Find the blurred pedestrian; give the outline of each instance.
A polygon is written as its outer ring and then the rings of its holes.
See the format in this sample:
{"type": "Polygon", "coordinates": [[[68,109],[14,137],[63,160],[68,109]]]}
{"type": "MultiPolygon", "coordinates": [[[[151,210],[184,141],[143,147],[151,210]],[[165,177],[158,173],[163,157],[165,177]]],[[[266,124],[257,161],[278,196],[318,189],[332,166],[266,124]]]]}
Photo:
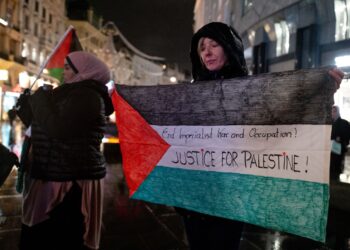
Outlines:
{"type": "MultiPolygon", "coordinates": [[[[192,64],[192,73],[194,81],[225,79],[237,77],[247,76],[248,72],[244,55],[244,50],[242,40],[236,31],[231,27],[223,23],[213,22],[204,26],[196,32],[192,38],[190,55],[192,64]]],[[[240,240],[244,224],[243,222],[221,218],[179,208],[175,208],[183,218],[189,245],[191,250],[197,250],[213,249],[228,250],[239,249],[240,240]]],[[[338,88],[344,75],[343,72],[337,69],[333,69],[329,73],[334,79],[338,88]]]]}
{"type": "Polygon", "coordinates": [[[350,127],[349,122],[341,118],[339,107],[335,105],[332,108],[332,129],[331,138],[332,142],[330,166],[330,198],[328,214],[327,233],[327,244],[331,249],[342,250],[349,249],[350,229],[348,225],[350,218],[349,213],[343,208],[343,204],[339,204],[339,189],[339,175],[343,172],[345,156],[350,137],[350,127]]]}
{"type": "Polygon", "coordinates": [[[350,134],[350,125],[348,121],[340,117],[340,112],[338,106],[334,105],[332,108],[332,133],[331,137],[332,143],[331,159],[330,170],[330,176],[331,180],[339,180],[339,175],[343,172],[344,168],[345,153],[347,152],[347,148],[349,144],[350,134]]]}
{"type": "Polygon", "coordinates": [[[27,171],[30,177],[29,185],[24,187],[23,198],[22,230],[19,249],[99,249],[103,204],[103,179],[106,173],[105,161],[100,148],[106,122],[106,117],[114,111],[105,85],[110,79],[110,73],[108,67],[94,55],[86,52],[79,51],[71,53],[65,58],[64,73],[64,84],[54,89],[45,90],[42,86],[33,95],[22,95],[19,99],[18,108],[18,114],[26,124],[31,126],[31,158],[30,166],[27,171]]]}
{"type": "Polygon", "coordinates": [[[10,109],[8,112],[9,123],[10,127],[9,136],[9,140],[8,144],[11,150],[12,151],[13,151],[16,145],[16,134],[15,130],[16,124],[15,119],[16,121],[16,114],[13,109],[10,109]]]}

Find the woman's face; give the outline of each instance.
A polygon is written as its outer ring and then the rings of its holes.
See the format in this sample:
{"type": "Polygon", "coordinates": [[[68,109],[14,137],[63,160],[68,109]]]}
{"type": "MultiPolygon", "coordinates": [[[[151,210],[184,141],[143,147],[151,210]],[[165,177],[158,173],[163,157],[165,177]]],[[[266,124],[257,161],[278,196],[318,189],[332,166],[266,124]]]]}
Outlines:
{"type": "Polygon", "coordinates": [[[198,52],[201,60],[205,67],[210,71],[217,71],[221,69],[226,64],[227,60],[226,54],[225,53],[223,47],[214,40],[206,37],[199,40],[198,52]]]}
{"type": "Polygon", "coordinates": [[[63,71],[64,82],[69,82],[70,78],[71,80],[75,74],[75,73],[66,60],[64,62],[64,73],[63,71]]]}

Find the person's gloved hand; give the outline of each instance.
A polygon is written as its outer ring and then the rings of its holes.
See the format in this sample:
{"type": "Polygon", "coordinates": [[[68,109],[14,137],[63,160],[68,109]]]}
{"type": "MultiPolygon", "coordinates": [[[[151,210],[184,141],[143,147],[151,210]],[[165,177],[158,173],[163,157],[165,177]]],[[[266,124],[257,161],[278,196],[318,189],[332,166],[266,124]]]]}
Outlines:
{"type": "Polygon", "coordinates": [[[12,152],[10,152],[9,155],[9,164],[13,166],[16,165],[14,166],[19,167],[19,160],[16,154],[12,152]]]}
{"type": "Polygon", "coordinates": [[[31,106],[33,115],[34,117],[38,117],[43,115],[44,110],[46,110],[49,103],[50,97],[52,92],[50,90],[46,90],[42,87],[41,87],[37,89],[34,94],[31,95],[30,98],[29,102],[31,106]]]}
{"type": "Polygon", "coordinates": [[[15,167],[15,164],[18,168],[19,164],[19,161],[17,155],[16,155],[12,152],[9,151],[6,147],[1,144],[0,145],[0,188],[1,186],[9,175],[14,165],[15,167]]]}
{"type": "Polygon", "coordinates": [[[21,120],[25,125],[27,127],[29,127],[32,121],[32,111],[30,106],[29,101],[30,94],[25,92],[26,93],[21,94],[15,106],[16,113],[21,120]]]}
{"type": "Polygon", "coordinates": [[[34,92],[35,93],[31,95],[30,101],[31,103],[34,102],[39,102],[47,99],[50,94],[49,95],[50,91],[49,90],[45,90],[44,87],[40,87],[34,92]]]}
{"type": "Polygon", "coordinates": [[[341,83],[343,78],[344,78],[344,72],[337,68],[332,68],[332,69],[328,71],[329,75],[334,79],[336,85],[336,89],[339,89],[341,83]]]}

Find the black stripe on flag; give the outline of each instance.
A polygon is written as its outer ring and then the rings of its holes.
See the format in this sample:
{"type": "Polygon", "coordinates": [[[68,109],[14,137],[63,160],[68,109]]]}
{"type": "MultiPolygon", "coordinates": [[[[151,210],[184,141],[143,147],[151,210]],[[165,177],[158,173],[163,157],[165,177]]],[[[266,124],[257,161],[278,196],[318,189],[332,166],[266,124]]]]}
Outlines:
{"type": "Polygon", "coordinates": [[[331,124],[331,109],[333,102],[333,94],[335,90],[335,85],[328,73],[329,68],[302,70],[263,74],[239,78],[172,85],[136,86],[117,85],[117,90],[124,99],[145,118],[147,122],[153,125],[263,125],[290,124],[331,124]]]}

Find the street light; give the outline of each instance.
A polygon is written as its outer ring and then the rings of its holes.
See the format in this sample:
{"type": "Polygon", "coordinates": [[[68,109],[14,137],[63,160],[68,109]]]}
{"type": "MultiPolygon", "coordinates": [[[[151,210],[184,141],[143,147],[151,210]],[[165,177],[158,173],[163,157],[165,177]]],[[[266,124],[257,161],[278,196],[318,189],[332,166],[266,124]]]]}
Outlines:
{"type": "Polygon", "coordinates": [[[350,65],[350,55],[344,55],[346,56],[341,56],[337,57],[334,59],[337,67],[349,67],[350,65]]]}
{"type": "Polygon", "coordinates": [[[5,20],[1,18],[0,19],[0,24],[5,25],[3,26],[8,26],[8,22],[5,20]]]}

